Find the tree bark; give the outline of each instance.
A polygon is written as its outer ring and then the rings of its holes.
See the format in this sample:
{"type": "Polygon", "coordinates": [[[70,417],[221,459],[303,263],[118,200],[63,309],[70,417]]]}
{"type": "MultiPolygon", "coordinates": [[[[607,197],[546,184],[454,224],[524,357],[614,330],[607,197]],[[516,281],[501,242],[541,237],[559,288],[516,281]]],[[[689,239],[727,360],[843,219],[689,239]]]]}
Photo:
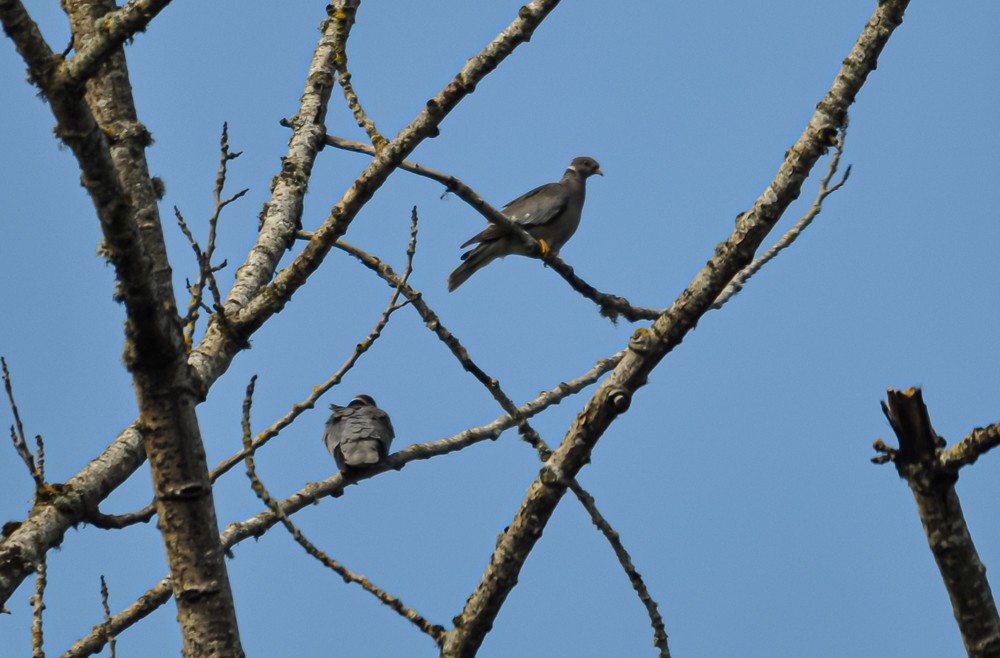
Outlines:
{"type": "Polygon", "coordinates": [[[906,481],[912,491],[927,539],[947,589],[966,650],[970,658],[1000,658],[1000,619],[986,573],[970,534],[955,487],[959,474],[959,465],[943,459],[944,442],[933,429],[919,388],[905,391],[888,390],[883,409],[899,441],[899,450],[894,452],[892,459],[900,476],[906,481]]]}

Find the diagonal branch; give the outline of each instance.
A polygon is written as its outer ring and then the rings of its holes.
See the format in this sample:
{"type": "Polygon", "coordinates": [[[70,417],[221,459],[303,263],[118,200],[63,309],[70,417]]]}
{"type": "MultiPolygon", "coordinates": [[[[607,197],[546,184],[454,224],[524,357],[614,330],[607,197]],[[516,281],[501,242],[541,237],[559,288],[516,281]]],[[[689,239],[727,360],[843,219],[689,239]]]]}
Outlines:
{"type": "Polygon", "coordinates": [[[624,359],[601,385],[574,422],[554,454],[530,489],[513,521],[498,543],[487,570],[458,617],[441,653],[444,658],[463,658],[475,655],[514,585],[526,560],[566,490],[569,482],[589,460],[591,451],[616,418],[629,407],[633,394],[647,382],[649,374],[698,322],[737,273],[752,261],[756,249],[799,193],[804,181],[841,126],[850,107],[896,26],[900,25],[908,0],[881,1],[843,65],[828,95],[821,101],[802,136],[788,152],[774,180],[739,222],[730,238],[716,247],[713,257],[669,309],[662,314],[650,328],[635,331],[624,359]]]}
{"type": "Polygon", "coordinates": [[[654,631],[653,643],[659,650],[660,658],[669,658],[670,654],[667,642],[667,636],[664,624],[656,603],[650,595],[641,576],[636,570],[632,562],[631,557],[620,540],[620,536],[612,527],[598,510],[593,497],[582,488],[576,480],[572,480],[569,484],[570,488],[590,515],[593,523],[602,533],[610,544],[637,594],[647,611],[654,631]]]}

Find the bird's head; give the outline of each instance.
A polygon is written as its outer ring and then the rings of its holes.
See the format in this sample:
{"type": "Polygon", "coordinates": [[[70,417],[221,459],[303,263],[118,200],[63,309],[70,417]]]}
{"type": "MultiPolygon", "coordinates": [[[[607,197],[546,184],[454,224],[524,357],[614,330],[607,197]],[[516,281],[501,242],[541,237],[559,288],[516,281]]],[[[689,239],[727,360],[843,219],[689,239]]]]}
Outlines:
{"type": "Polygon", "coordinates": [[[574,159],[568,168],[574,171],[586,178],[595,174],[603,176],[603,172],[600,170],[600,166],[597,161],[590,157],[582,156],[574,159]]]}
{"type": "Polygon", "coordinates": [[[377,405],[374,399],[370,396],[366,394],[359,394],[353,399],[351,401],[348,406],[353,407],[363,407],[367,406],[376,407],[377,405]]]}

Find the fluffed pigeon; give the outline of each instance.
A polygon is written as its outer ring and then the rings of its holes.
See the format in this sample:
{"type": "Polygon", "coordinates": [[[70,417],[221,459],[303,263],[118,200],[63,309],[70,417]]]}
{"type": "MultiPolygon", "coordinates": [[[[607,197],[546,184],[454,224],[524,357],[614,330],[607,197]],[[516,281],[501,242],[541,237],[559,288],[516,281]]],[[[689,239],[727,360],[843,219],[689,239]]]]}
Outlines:
{"type": "Polygon", "coordinates": [[[394,437],[394,431],[388,414],[377,407],[374,399],[368,395],[362,394],[355,397],[346,407],[334,404],[330,405],[333,413],[327,423],[324,435],[324,442],[328,450],[335,459],[341,472],[345,472],[352,468],[370,467],[385,458],[394,437]]]}
{"type": "MultiPolygon", "coordinates": [[[[502,211],[505,216],[523,227],[541,243],[543,252],[557,254],[562,246],[572,237],[579,225],[585,198],[585,183],[587,178],[595,174],[603,176],[598,163],[590,157],[577,157],[572,161],[560,182],[543,185],[508,203],[502,211]]],[[[490,224],[487,228],[464,243],[463,248],[479,242],[477,247],[461,255],[463,263],[451,273],[448,279],[448,289],[453,292],[473,274],[494,260],[509,255],[526,255],[530,252],[519,237],[511,235],[498,225],[490,224]]]]}

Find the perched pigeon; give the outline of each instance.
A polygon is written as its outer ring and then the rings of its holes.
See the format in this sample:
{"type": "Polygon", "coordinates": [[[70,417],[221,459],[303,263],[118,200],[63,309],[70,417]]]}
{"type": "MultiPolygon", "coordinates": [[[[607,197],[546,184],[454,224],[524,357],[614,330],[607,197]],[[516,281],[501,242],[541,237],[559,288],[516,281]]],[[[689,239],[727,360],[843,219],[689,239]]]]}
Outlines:
{"type": "Polygon", "coordinates": [[[339,469],[344,473],[351,468],[362,468],[372,466],[385,458],[394,437],[394,431],[388,414],[377,407],[375,401],[371,396],[363,394],[357,396],[346,406],[330,405],[333,413],[327,423],[324,438],[325,445],[335,459],[339,469]]]}
{"type": "MultiPolygon", "coordinates": [[[[603,175],[597,162],[590,157],[577,157],[572,161],[560,182],[543,185],[514,200],[504,207],[503,214],[524,228],[541,243],[543,252],[557,254],[578,228],[585,199],[585,180],[593,174],[603,175]]],[[[448,289],[453,292],[474,273],[496,259],[511,255],[527,255],[528,250],[519,237],[511,235],[498,225],[490,224],[487,228],[464,243],[463,248],[479,242],[476,247],[461,256],[463,263],[451,273],[448,279],[448,289]]]]}

